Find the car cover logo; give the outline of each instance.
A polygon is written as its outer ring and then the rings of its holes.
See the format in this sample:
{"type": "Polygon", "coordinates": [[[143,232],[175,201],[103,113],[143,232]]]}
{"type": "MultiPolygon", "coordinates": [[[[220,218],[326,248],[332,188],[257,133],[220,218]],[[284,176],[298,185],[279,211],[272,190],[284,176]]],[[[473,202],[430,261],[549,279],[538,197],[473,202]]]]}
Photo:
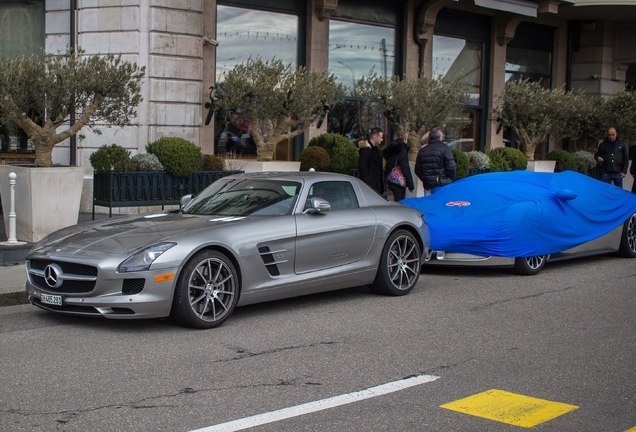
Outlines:
{"type": "Polygon", "coordinates": [[[471,205],[471,203],[470,202],[460,201],[457,201],[453,202],[449,202],[445,205],[448,206],[455,206],[462,207],[471,205]]]}
{"type": "Polygon", "coordinates": [[[59,288],[62,284],[63,280],[61,276],[63,272],[61,268],[56,264],[51,264],[46,266],[44,270],[44,277],[45,281],[49,287],[54,288],[59,288]]]}

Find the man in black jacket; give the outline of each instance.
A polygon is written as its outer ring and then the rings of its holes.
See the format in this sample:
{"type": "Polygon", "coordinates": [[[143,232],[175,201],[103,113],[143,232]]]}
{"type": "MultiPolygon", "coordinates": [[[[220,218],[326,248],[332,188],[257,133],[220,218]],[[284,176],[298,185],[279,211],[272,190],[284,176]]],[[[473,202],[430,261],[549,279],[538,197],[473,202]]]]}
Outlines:
{"type": "Polygon", "coordinates": [[[617,131],[613,127],[608,129],[608,133],[607,137],[599,146],[598,150],[594,156],[601,168],[602,174],[601,180],[607,183],[613,183],[617,186],[622,188],[623,178],[626,176],[629,164],[629,151],[625,142],[618,139],[617,131]]]}
{"type": "Polygon", "coordinates": [[[429,136],[429,143],[420,149],[417,156],[415,166],[415,173],[422,182],[425,189],[425,196],[431,194],[432,189],[440,185],[441,179],[449,179],[454,182],[456,174],[456,165],[450,148],[443,142],[443,134],[441,128],[436,127],[431,130],[429,136]]]}
{"type": "Polygon", "coordinates": [[[384,190],[383,161],[383,157],[382,152],[379,147],[383,140],[383,131],[379,128],[375,127],[370,130],[368,141],[359,141],[359,178],[366,183],[380,194],[383,194],[384,190]]]}

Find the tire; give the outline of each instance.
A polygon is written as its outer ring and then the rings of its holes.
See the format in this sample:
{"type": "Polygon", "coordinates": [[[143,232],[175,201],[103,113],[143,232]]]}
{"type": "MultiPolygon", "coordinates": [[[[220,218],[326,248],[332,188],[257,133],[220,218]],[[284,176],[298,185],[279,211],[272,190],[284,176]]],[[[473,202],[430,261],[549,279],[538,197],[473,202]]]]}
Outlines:
{"type": "Polygon", "coordinates": [[[175,321],[182,325],[195,328],[206,329],[217,327],[227,320],[233,312],[238,301],[239,293],[239,283],[238,274],[231,260],[220,252],[209,250],[200,252],[191,258],[184,267],[179,277],[175,291],[171,315],[175,321]]]}
{"type": "Polygon", "coordinates": [[[376,277],[374,281],[369,287],[372,292],[385,295],[399,296],[408,294],[414,287],[418,280],[421,266],[421,253],[419,245],[414,235],[405,230],[396,230],[388,239],[383,248],[376,277]]]}
{"type": "Polygon", "coordinates": [[[547,255],[540,255],[542,256],[524,257],[519,257],[515,259],[514,269],[517,274],[524,275],[536,275],[541,271],[544,266],[547,259],[547,255]]]}
{"type": "Polygon", "coordinates": [[[636,214],[634,214],[624,223],[619,250],[619,255],[624,257],[631,258],[636,258],[636,214]]]}

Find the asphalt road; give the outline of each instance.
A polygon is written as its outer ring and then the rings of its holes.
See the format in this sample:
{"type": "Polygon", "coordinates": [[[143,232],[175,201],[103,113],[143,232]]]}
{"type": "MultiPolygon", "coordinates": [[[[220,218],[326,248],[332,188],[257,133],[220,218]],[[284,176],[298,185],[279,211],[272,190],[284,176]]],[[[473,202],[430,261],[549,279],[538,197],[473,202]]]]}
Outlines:
{"type": "Polygon", "coordinates": [[[624,432],[636,427],[636,260],[603,257],[550,264],[536,277],[516,276],[505,270],[426,268],[417,288],[407,297],[391,298],[373,295],[360,288],[240,308],[223,327],[202,332],[178,327],[168,320],[118,321],[57,316],[27,305],[0,307],[0,431],[191,431],[238,420],[228,427],[207,430],[234,430],[247,424],[257,424],[251,431],[506,431],[527,430],[518,423],[531,422],[535,431],[587,431],[624,432]],[[425,377],[424,381],[408,387],[411,377],[425,377]],[[242,419],[257,416],[249,423],[242,419]]]}

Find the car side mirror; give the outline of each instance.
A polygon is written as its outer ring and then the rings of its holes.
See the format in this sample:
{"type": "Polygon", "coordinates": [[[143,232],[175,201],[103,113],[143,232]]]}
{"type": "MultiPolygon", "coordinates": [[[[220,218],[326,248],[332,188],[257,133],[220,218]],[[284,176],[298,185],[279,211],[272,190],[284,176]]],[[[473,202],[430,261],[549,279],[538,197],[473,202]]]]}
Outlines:
{"type": "Polygon", "coordinates": [[[188,203],[189,204],[194,197],[194,194],[187,194],[189,195],[185,195],[180,198],[180,204],[181,208],[185,207],[188,203]]]}
{"type": "Polygon", "coordinates": [[[331,210],[331,206],[327,200],[320,198],[311,198],[311,207],[304,211],[305,214],[320,214],[329,212],[331,210]]]}

